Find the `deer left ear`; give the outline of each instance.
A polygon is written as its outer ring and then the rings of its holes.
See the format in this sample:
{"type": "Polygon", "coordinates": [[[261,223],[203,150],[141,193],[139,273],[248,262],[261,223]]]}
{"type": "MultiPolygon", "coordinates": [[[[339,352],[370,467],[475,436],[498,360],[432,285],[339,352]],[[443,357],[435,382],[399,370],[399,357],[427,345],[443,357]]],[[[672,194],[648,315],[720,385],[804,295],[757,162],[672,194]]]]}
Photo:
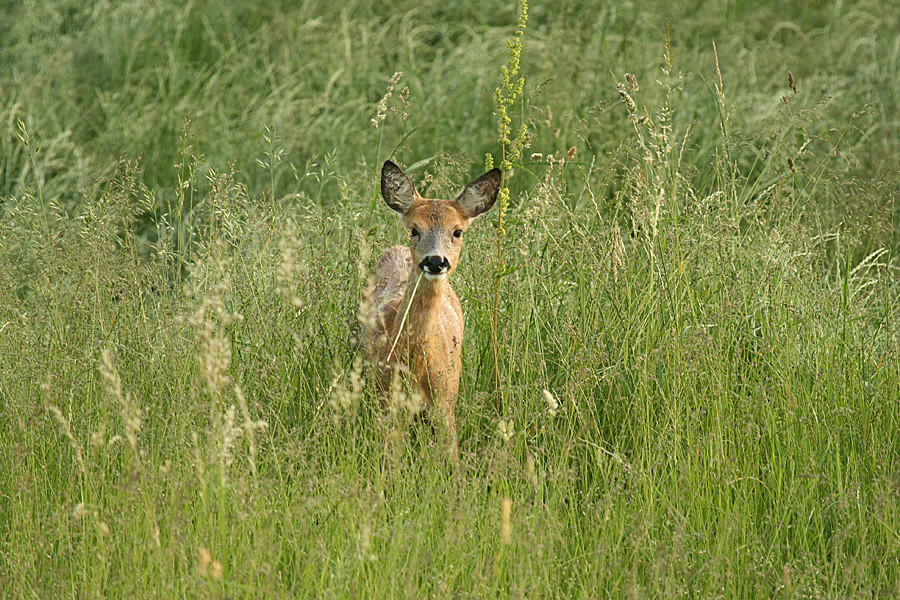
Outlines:
{"type": "Polygon", "coordinates": [[[468,184],[455,200],[467,214],[468,218],[473,218],[489,210],[495,202],[501,186],[502,176],[500,169],[494,168],[468,184]]]}
{"type": "Polygon", "coordinates": [[[384,200],[391,209],[402,214],[411,206],[417,197],[417,193],[412,180],[394,163],[389,160],[383,164],[381,176],[381,193],[384,200]]]}

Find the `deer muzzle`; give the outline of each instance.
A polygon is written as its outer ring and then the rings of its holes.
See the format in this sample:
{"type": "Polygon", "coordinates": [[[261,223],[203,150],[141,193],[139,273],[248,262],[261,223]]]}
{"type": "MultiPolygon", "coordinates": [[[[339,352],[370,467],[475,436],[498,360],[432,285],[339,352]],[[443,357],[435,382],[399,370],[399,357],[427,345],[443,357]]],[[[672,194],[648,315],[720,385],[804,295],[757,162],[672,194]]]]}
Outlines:
{"type": "Polygon", "coordinates": [[[446,277],[450,270],[450,263],[446,257],[435,255],[425,257],[419,264],[419,267],[423,272],[426,279],[431,280],[438,280],[446,277]]]}

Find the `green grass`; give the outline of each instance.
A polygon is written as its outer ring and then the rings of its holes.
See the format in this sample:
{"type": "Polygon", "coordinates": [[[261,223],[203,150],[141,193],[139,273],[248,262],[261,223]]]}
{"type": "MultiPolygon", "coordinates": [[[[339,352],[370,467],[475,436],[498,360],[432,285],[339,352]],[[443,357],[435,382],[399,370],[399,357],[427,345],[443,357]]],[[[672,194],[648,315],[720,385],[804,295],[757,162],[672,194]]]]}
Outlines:
{"type": "Polygon", "coordinates": [[[900,11],[877,3],[717,2],[531,3],[522,52],[523,95],[510,110],[514,128],[527,123],[531,144],[513,167],[502,232],[495,211],[469,229],[454,282],[465,312],[464,367],[457,406],[461,467],[452,472],[433,426],[384,414],[373,389],[353,384],[365,370],[353,339],[369,267],[404,232],[377,196],[378,168],[387,157],[404,164],[426,194],[447,197],[501,156],[493,98],[516,22],[518,6],[446,2],[121,2],[92,4],[55,0],[11,3],[0,13],[0,583],[1,597],[310,597],[579,597],[880,598],[900,596],[900,299],[898,293],[900,11]],[[371,124],[393,73],[401,71],[378,128],[371,124]],[[510,543],[501,540],[503,500],[512,500],[510,543]],[[543,390],[560,404],[554,415],[543,390]]]}

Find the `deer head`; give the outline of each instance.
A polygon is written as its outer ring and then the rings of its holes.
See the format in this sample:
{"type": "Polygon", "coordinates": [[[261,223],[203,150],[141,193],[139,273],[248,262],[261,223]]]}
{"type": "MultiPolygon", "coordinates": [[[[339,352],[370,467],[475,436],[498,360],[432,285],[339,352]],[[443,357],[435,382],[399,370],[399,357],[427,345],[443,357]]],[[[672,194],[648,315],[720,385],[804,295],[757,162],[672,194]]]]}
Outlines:
{"type": "Polygon", "coordinates": [[[400,214],[401,221],[409,230],[409,246],[414,266],[423,272],[426,281],[444,281],[455,268],[459,257],[463,236],[472,219],[490,209],[496,200],[501,184],[501,171],[495,168],[472,181],[452,200],[426,199],[419,195],[411,179],[394,162],[386,161],[383,166],[381,180],[381,195],[389,207],[400,214]]]}

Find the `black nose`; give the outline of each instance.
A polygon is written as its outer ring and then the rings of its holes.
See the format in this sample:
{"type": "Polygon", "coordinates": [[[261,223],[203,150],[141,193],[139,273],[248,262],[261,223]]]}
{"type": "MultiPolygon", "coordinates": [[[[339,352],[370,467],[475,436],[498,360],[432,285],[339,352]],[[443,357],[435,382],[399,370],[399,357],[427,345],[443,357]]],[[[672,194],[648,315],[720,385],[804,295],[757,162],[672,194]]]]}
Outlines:
{"type": "Polygon", "coordinates": [[[431,273],[437,274],[449,269],[449,261],[444,257],[434,255],[423,258],[419,265],[422,270],[431,273]]]}

